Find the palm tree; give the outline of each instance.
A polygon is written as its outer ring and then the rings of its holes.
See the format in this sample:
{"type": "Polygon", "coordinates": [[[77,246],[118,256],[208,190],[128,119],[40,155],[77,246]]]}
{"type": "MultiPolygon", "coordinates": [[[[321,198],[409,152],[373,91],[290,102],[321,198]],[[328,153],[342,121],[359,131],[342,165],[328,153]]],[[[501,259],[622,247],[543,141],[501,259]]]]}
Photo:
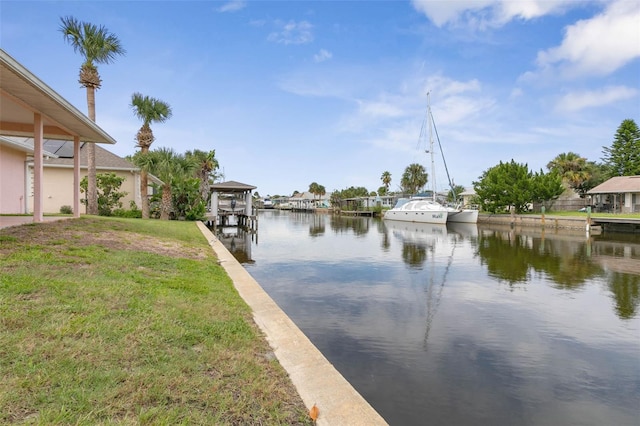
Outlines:
{"type": "Polygon", "coordinates": [[[428,175],[423,165],[417,163],[413,163],[406,167],[406,168],[401,179],[401,184],[403,191],[410,194],[414,194],[420,189],[424,187],[428,181],[428,175]]]}
{"type": "Polygon", "coordinates": [[[134,157],[136,165],[147,173],[151,173],[163,182],[161,188],[161,199],[160,220],[168,220],[172,209],[172,186],[178,182],[192,176],[194,171],[197,167],[197,163],[191,159],[176,153],[171,148],[160,148],[154,151],[141,152],[134,157]]]}
{"type": "Polygon", "coordinates": [[[309,192],[313,194],[314,196],[314,201],[317,194],[319,189],[319,187],[318,183],[314,182],[312,182],[309,186],[309,192]]]}
{"type": "Polygon", "coordinates": [[[317,190],[317,192],[319,200],[323,197],[322,196],[326,195],[326,188],[322,185],[318,185],[317,190]]]}
{"type": "Polygon", "coordinates": [[[215,156],[215,149],[208,152],[206,152],[196,149],[192,151],[187,151],[185,155],[187,159],[193,159],[198,165],[198,166],[195,172],[196,177],[200,180],[200,192],[202,199],[206,202],[209,197],[210,191],[211,179],[215,180],[215,170],[219,169],[219,164],[215,156]]]}
{"type": "Polygon", "coordinates": [[[392,179],[391,178],[391,173],[388,171],[384,171],[381,176],[381,180],[386,190],[387,193],[392,179]]]}
{"type": "Polygon", "coordinates": [[[579,187],[583,183],[590,178],[590,174],[588,171],[588,167],[586,158],[582,157],[578,154],[573,152],[569,152],[559,154],[547,164],[547,169],[559,175],[567,186],[571,188],[579,187]]]}
{"type": "MultiPolygon", "coordinates": [[[[96,122],[95,105],[95,90],[101,87],[101,81],[96,64],[107,64],[114,61],[116,56],[126,54],[118,38],[104,27],[78,21],[72,17],[62,17],[60,29],[64,36],[65,40],[71,44],[75,52],[79,52],[84,57],[84,61],[80,68],[79,83],[86,88],[88,115],[92,121],[96,122]]],[[[87,193],[88,204],[87,209],[88,214],[98,214],[97,195],[97,186],[95,156],[95,143],[87,143],[87,150],[88,184],[87,193]]]]}
{"type": "MultiPolygon", "coordinates": [[[[135,114],[143,123],[136,136],[137,144],[142,154],[148,153],[151,145],[155,139],[150,125],[153,122],[163,123],[172,116],[172,111],[170,105],[158,99],[143,95],[135,92],[132,96],[131,106],[135,114]]],[[[148,181],[148,173],[144,168],[141,172],[140,189],[142,201],[142,218],[149,218],[148,181]]]]}

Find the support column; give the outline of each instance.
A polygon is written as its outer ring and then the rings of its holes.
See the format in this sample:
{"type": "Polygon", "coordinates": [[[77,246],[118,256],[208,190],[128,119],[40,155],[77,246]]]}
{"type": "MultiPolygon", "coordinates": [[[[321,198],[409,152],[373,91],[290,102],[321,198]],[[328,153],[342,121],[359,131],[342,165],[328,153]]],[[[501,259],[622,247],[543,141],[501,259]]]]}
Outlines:
{"type": "Polygon", "coordinates": [[[79,218],[80,216],[80,141],[79,136],[74,136],[74,160],[73,183],[73,211],[74,217],[79,218]]]}
{"type": "Polygon", "coordinates": [[[213,216],[213,222],[215,226],[219,223],[217,221],[218,217],[218,193],[215,189],[212,193],[211,198],[211,212],[213,216]]]}
{"type": "Polygon", "coordinates": [[[246,216],[249,217],[253,215],[251,190],[250,192],[245,193],[245,202],[246,206],[245,211],[246,216]]]}
{"type": "Polygon", "coordinates": [[[34,201],[33,222],[43,222],[43,124],[42,117],[39,113],[34,113],[34,179],[33,183],[34,197],[34,201]]]}

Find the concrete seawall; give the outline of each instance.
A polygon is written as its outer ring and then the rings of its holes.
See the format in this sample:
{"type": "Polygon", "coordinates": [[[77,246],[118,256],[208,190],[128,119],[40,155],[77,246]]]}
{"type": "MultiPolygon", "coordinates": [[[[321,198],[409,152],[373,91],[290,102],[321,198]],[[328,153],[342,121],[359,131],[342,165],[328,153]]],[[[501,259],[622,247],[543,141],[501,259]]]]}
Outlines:
{"type": "Polygon", "coordinates": [[[277,305],[254,279],[202,222],[198,222],[198,226],[217,256],[220,263],[234,283],[236,289],[253,311],[254,320],[266,337],[282,367],[287,371],[302,400],[309,409],[315,404],[319,410],[319,416],[316,424],[322,426],[336,425],[365,426],[387,425],[387,423],[319,351],[294,323],[277,305]]]}
{"type": "Polygon", "coordinates": [[[514,226],[525,227],[535,227],[547,229],[578,229],[586,231],[599,230],[600,227],[588,226],[586,217],[570,217],[546,215],[522,215],[500,214],[479,214],[478,221],[479,224],[494,224],[514,226]]]}

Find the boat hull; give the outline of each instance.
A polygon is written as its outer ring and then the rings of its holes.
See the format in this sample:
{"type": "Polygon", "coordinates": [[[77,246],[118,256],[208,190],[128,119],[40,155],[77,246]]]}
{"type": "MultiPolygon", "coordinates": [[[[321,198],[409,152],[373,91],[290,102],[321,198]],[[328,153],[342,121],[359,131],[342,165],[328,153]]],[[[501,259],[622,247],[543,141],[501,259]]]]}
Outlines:
{"type": "Polygon", "coordinates": [[[446,211],[421,211],[399,210],[390,209],[384,215],[384,220],[392,220],[410,222],[440,224],[446,224],[448,215],[446,211]]]}
{"type": "Polygon", "coordinates": [[[477,223],[478,217],[478,210],[465,209],[461,210],[452,211],[448,212],[447,222],[464,223],[477,223]]]}

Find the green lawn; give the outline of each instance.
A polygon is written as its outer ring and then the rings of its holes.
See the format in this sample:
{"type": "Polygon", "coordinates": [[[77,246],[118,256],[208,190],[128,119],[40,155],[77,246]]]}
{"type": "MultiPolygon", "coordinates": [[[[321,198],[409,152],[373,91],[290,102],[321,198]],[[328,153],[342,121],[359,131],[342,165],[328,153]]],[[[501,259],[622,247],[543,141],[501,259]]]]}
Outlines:
{"type": "Polygon", "coordinates": [[[55,222],[0,229],[0,423],[57,424],[213,424],[309,424],[307,410],[252,319],[250,310],[239,296],[194,222],[164,222],[153,220],[84,217],[55,222]]]}

